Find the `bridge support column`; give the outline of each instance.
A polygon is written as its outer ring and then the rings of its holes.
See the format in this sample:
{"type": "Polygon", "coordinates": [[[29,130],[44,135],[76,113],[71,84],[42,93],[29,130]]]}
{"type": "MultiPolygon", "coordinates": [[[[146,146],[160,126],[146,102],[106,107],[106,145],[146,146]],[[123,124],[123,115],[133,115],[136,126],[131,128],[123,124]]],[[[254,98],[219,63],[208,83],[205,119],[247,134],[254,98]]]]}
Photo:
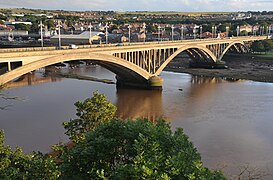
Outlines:
{"type": "Polygon", "coordinates": [[[8,62],[8,69],[7,67],[9,73],[10,70],[11,72],[11,62],[8,62]]]}
{"type": "Polygon", "coordinates": [[[154,76],[149,79],[150,80],[140,81],[134,81],[126,79],[123,79],[117,76],[116,75],[117,83],[117,87],[120,88],[136,88],[140,89],[157,90],[162,90],[163,80],[162,78],[158,76],[154,76]]]}

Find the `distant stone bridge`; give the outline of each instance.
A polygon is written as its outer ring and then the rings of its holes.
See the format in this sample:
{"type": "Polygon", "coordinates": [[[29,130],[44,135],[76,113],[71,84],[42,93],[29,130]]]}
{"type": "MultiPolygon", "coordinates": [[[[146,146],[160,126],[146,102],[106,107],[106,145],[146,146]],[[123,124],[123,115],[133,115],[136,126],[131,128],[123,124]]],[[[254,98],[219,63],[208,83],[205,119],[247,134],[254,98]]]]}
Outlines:
{"type": "Polygon", "coordinates": [[[194,61],[199,62],[215,63],[221,60],[227,51],[231,49],[234,51],[241,53],[245,53],[249,51],[251,42],[258,40],[263,40],[269,38],[268,36],[246,36],[242,37],[237,37],[217,39],[202,39],[175,41],[152,42],[124,44],[123,46],[113,45],[95,46],[76,49],[55,50],[53,47],[43,49],[37,48],[0,49],[0,69],[2,69],[2,73],[0,76],[0,86],[20,76],[40,68],[61,62],[76,60],[90,60],[108,69],[117,75],[117,81],[118,85],[131,85],[136,86],[162,88],[162,80],[159,76],[165,67],[177,56],[182,52],[186,52],[194,61]]]}

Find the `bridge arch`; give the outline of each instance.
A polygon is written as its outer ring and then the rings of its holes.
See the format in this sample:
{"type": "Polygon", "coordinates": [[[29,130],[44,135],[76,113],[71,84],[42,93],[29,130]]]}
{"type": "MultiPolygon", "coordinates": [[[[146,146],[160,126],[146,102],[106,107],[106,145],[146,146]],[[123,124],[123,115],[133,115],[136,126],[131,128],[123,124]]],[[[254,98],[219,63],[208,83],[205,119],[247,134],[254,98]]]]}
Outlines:
{"type": "Polygon", "coordinates": [[[207,48],[203,46],[195,45],[193,46],[184,46],[178,49],[172,55],[168,57],[155,73],[154,75],[158,76],[169,63],[178,55],[182,52],[184,51],[188,51],[191,52],[193,50],[197,50],[201,56],[202,56],[206,59],[206,58],[210,58],[212,60],[210,61],[216,62],[216,56],[207,48]],[[203,56],[208,56],[206,57],[203,56]]]}
{"type": "Polygon", "coordinates": [[[144,81],[149,79],[152,75],[143,69],[134,64],[119,58],[115,57],[111,56],[113,55],[95,53],[91,53],[85,54],[87,53],[83,54],[67,54],[57,55],[46,58],[42,58],[39,60],[22,66],[4,74],[0,76],[0,85],[2,85],[16,78],[35,70],[41,68],[58,63],[67,61],[80,60],[88,60],[93,61],[98,64],[106,68],[114,73],[123,79],[133,81],[139,82],[144,81]]]}
{"type": "Polygon", "coordinates": [[[240,44],[245,47],[245,46],[244,42],[240,41],[235,41],[231,43],[225,48],[225,49],[219,57],[218,60],[222,60],[223,57],[231,47],[237,44],[240,44]]]}

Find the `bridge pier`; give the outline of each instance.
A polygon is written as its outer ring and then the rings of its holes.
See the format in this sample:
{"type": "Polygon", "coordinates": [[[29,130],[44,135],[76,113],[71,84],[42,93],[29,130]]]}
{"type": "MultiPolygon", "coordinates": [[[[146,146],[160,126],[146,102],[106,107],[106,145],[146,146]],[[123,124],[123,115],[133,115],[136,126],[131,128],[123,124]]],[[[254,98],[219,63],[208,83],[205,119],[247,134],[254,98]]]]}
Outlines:
{"type": "Polygon", "coordinates": [[[162,90],[163,83],[163,79],[160,77],[158,76],[154,76],[152,77],[148,80],[149,88],[151,89],[155,89],[162,90]]]}
{"type": "Polygon", "coordinates": [[[157,90],[162,90],[163,80],[162,78],[158,76],[154,76],[149,79],[150,80],[142,81],[134,81],[126,79],[123,79],[117,76],[116,75],[117,83],[117,88],[136,88],[140,89],[157,90]]]}

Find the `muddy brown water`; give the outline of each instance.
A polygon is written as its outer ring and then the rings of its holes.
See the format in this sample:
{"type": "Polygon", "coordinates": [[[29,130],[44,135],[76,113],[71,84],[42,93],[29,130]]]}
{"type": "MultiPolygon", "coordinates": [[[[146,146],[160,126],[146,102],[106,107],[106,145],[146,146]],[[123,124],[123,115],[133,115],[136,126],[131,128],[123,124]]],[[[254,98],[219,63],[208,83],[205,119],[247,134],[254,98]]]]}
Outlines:
{"type": "MultiPolygon", "coordinates": [[[[247,165],[255,171],[269,173],[273,172],[273,84],[241,80],[229,81],[217,78],[203,78],[181,73],[163,72],[161,76],[164,80],[163,92],[142,90],[117,90],[115,85],[89,81],[72,79],[65,79],[48,76],[44,77],[42,71],[26,76],[15,82],[10,84],[11,88],[2,92],[9,96],[19,96],[22,100],[0,100],[0,106],[12,105],[8,109],[0,112],[0,128],[5,130],[6,143],[13,147],[17,145],[22,147],[25,152],[37,151],[46,152],[50,150],[49,146],[61,141],[65,142],[69,139],[64,135],[63,122],[75,117],[75,109],[73,104],[77,101],[86,99],[91,96],[93,91],[98,90],[106,95],[118,108],[117,114],[123,118],[147,117],[154,121],[157,117],[164,117],[171,125],[173,129],[181,127],[190,138],[201,154],[205,166],[215,169],[222,168],[228,177],[239,173],[241,166],[247,165]]],[[[77,74],[93,76],[98,78],[115,80],[115,75],[105,69],[98,66],[76,68],[60,70],[66,73],[72,71],[77,74]]]]}

